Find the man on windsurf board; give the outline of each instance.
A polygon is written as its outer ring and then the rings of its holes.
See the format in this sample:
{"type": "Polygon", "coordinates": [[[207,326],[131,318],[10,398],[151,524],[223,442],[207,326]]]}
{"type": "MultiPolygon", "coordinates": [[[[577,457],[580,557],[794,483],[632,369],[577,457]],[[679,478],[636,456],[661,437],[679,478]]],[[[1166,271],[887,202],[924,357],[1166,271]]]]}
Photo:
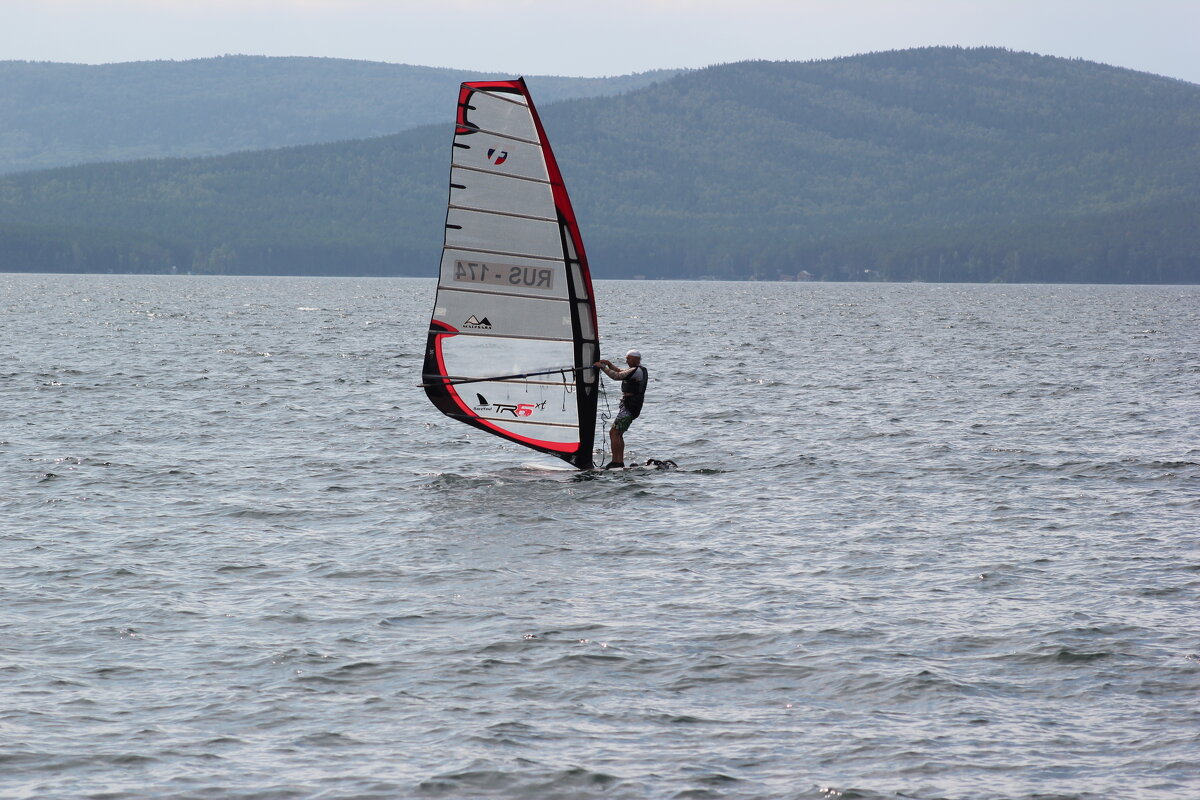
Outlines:
{"type": "Polygon", "coordinates": [[[603,359],[595,363],[595,367],[599,368],[611,379],[621,381],[622,397],[616,418],[610,430],[610,436],[612,459],[603,469],[624,468],[624,433],[635,419],[640,415],[648,382],[648,373],[645,367],[641,366],[641,353],[637,350],[629,350],[625,358],[629,368],[620,371],[612,362],[603,359]]]}

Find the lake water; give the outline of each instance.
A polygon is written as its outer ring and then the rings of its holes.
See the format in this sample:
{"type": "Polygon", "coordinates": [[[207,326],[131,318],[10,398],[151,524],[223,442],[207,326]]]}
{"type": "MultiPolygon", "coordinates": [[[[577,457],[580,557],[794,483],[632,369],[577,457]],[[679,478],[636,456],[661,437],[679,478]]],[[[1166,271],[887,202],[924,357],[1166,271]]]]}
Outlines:
{"type": "Polygon", "coordinates": [[[601,336],[608,357],[638,346],[653,377],[645,411],[628,434],[629,459],[674,458],[680,469],[582,476],[439,415],[417,387],[434,286],[429,280],[0,275],[0,796],[7,798],[589,798],[1197,798],[1200,783],[1200,287],[1138,287],[598,282],[601,336]]]}

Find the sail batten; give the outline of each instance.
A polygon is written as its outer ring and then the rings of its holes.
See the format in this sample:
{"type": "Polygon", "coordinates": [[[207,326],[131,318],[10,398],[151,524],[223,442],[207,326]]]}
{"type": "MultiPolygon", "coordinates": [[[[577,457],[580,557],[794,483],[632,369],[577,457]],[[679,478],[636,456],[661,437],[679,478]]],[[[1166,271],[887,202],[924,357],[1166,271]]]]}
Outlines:
{"type": "Polygon", "coordinates": [[[549,186],[551,182],[543,179],[513,175],[508,175],[502,172],[478,167],[462,165],[455,165],[453,170],[463,170],[487,175],[500,176],[508,179],[533,183],[549,186]]]}
{"type": "Polygon", "coordinates": [[[590,276],[574,213],[554,156],[524,81],[467,82],[461,85],[453,143],[444,240],[434,312],[430,323],[422,384],[431,401],[448,416],[499,437],[561,458],[582,469],[591,468],[598,387],[594,364],[600,353],[590,276]]]}
{"type": "Polygon", "coordinates": [[[549,261],[558,261],[557,257],[510,251],[482,248],[471,248],[460,245],[456,245],[453,249],[455,250],[479,254],[489,254],[515,258],[529,259],[549,261]]]}
{"type": "MultiPolygon", "coordinates": [[[[535,140],[529,139],[498,131],[488,130],[480,128],[474,128],[471,130],[475,133],[487,134],[493,137],[538,146],[539,142],[535,140]]],[[[464,149],[468,149],[471,145],[466,145],[464,149]]]]}
{"type": "MultiPolygon", "coordinates": [[[[572,301],[568,298],[537,295],[529,295],[514,293],[509,293],[508,296],[520,298],[543,300],[566,303],[572,301]]],[[[472,294],[492,294],[494,293],[483,289],[474,289],[462,287],[442,286],[439,291],[472,294]]]]}
{"type": "Polygon", "coordinates": [[[557,219],[513,212],[506,212],[489,209],[480,208],[458,205],[449,205],[450,210],[460,210],[493,215],[547,222],[556,223],[557,219]]]}
{"type": "Polygon", "coordinates": [[[532,422],[527,420],[517,419],[510,419],[502,417],[479,417],[486,421],[502,423],[509,425],[524,425],[541,426],[551,428],[557,427],[560,428],[574,428],[575,426],[563,423],[532,422]]]}
{"type": "Polygon", "coordinates": [[[468,331],[459,331],[456,335],[463,336],[482,336],[499,339],[506,339],[554,342],[572,342],[573,338],[567,337],[535,336],[525,335],[487,334],[468,331]]]}
{"type": "MultiPolygon", "coordinates": [[[[475,92],[493,99],[522,106],[527,106],[532,103],[526,100],[523,100],[497,93],[484,88],[476,88],[475,92]]],[[[469,85],[479,87],[486,85],[486,82],[473,82],[463,85],[469,85]]],[[[466,103],[464,104],[471,108],[475,108],[466,103]]]]}

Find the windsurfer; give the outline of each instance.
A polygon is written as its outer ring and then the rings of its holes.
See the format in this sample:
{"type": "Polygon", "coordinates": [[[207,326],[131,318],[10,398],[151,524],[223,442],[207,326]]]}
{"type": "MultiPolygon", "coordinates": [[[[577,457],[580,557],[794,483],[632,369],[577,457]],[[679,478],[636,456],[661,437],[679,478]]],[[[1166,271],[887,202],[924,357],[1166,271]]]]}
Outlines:
{"type": "Polygon", "coordinates": [[[624,467],[624,433],[635,419],[640,415],[648,382],[648,373],[645,367],[641,366],[641,353],[637,350],[629,350],[625,358],[629,368],[620,371],[611,361],[602,359],[593,365],[601,370],[612,379],[621,381],[622,397],[616,418],[610,430],[610,436],[612,459],[605,469],[624,467]]]}

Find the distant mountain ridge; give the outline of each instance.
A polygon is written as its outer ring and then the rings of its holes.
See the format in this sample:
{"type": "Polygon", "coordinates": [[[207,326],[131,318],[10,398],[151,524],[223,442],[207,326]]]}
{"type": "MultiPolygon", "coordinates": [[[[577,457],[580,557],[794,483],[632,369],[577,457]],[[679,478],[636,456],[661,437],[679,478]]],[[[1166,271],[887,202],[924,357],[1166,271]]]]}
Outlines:
{"type": "MultiPolygon", "coordinates": [[[[829,280],[1200,282],[1200,86],[1097,64],[994,49],[928,48],[813,62],[741,62],[690,72],[618,96],[578,99],[542,106],[542,116],[570,190],[596,277],[774,278],[802,273],[829,280]]],[[[0,177],[0,270],[99,271],[180,271],[283,274],[431,274],[441,242],[452,125],[449,116],[439,124],[380,138],[199,159],[96,165],[0,177]]]]}
{"type": "MultiPolygon", "coordinates": [[[[157,61],[91,65],[0,60],[0,173],[90,163],[165,157],[203,156],[381,136],[439,121],[452,112],[454,88],[463,81],[497,76],[478,72],[344,59],[237,55],[184,61],[157,61]]],[[[604,78],[533,76],[526,79],[545,103],[567,98],[612,95],[680,74],[678,69],[604,78]]]]}

